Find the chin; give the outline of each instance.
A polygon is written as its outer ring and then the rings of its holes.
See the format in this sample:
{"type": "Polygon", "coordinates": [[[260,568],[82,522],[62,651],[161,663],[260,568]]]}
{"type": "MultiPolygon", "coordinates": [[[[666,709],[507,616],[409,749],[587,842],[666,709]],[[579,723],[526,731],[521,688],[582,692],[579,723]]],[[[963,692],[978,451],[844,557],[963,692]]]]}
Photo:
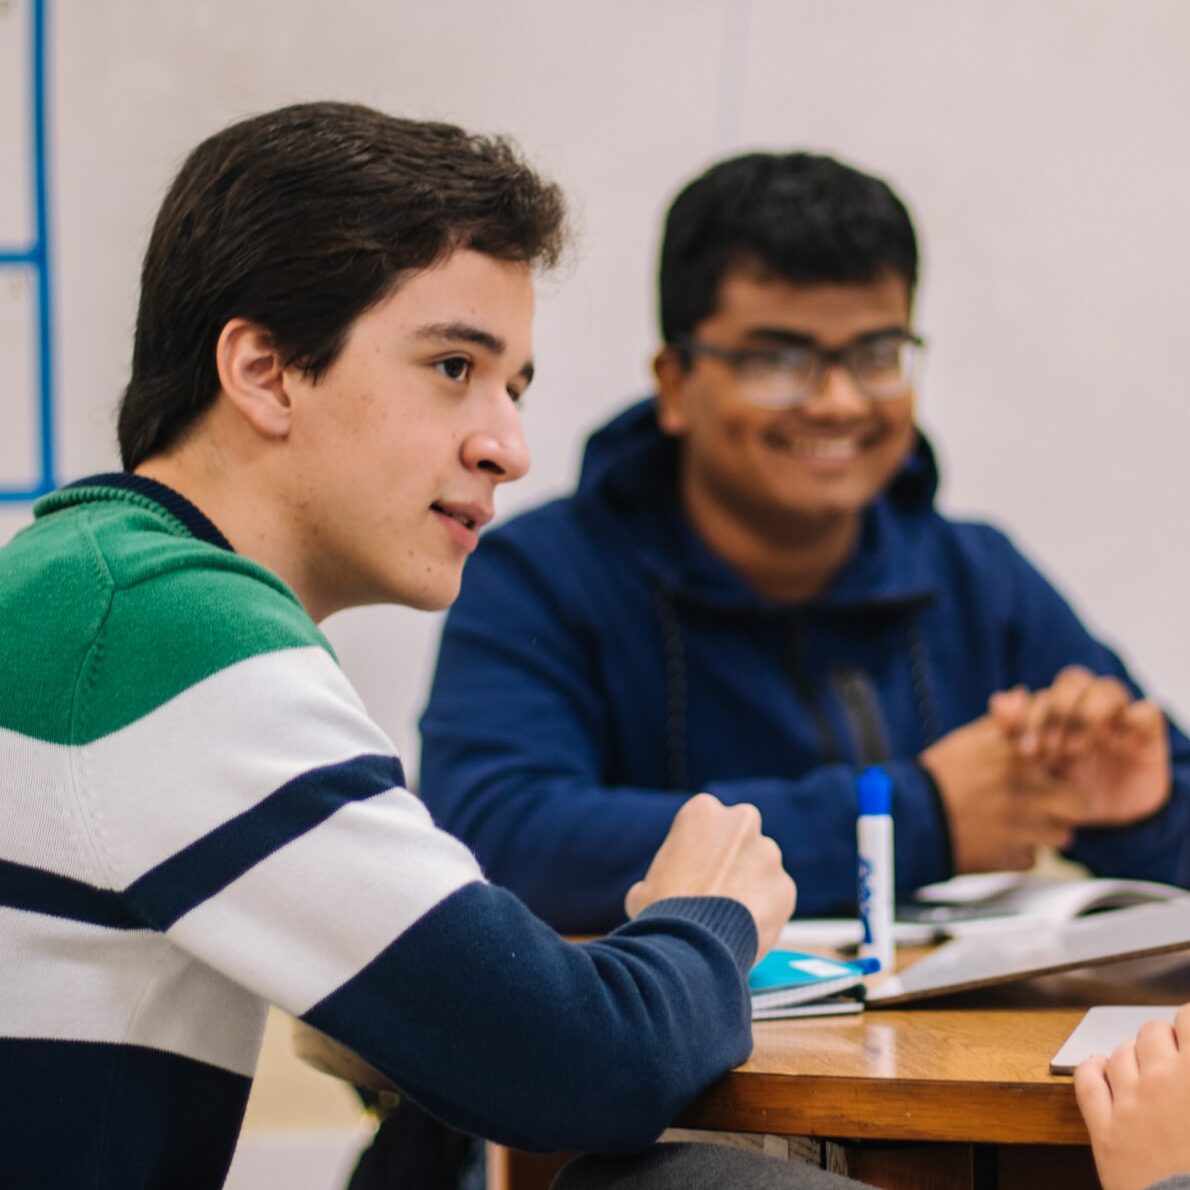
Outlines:
{"type": "Polygon", "coordinates": [[[460,582],[456,581],[450,584],[445,584],[429,589],[423,588],[416,590],[397,593],[391,601],[421,611],[433,612],[445,610],[453,603],[459,594],[460,582]]]}

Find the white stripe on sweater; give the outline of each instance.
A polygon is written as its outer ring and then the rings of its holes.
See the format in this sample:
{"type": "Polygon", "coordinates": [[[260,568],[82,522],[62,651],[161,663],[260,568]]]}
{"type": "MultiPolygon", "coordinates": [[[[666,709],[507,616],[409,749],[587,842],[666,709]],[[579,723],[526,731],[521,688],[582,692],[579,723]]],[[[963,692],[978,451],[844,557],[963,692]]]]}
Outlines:
{"type": "MultiPolygon", "coordinates": [[[[266,1009],[262,1001],[178,949],[166,936],[146,931],[112,929],[0,907],[0,936],[4,941],[0,973],[0,1037],[140,1045],[182,1055],[246,1076],[252,1075],[259,1051],[266,1009]]],[[[82,1088],[64,1088],[65,1093],[85,1093],[82,1088]]]]}
{"type": "Polygon", "coordinates": [[[75,814],[70,768],[71,750],[63,745],[49,744],[0,727],[0,768],[4,781],[4,830],[0,832],[0,858],[94,884],[104,880],[95,863],[90,845],[75,814]]]}
{"type": "Polygon", "coordinates": [[[350,683],[323,649],[308,647],[264,654],[232,665],[187,689],[133,724],[76,751],[76,783],[80,802],[113,887],[122,888],[193,841],[255,805],[290,780],[312,768],[341,762],[363,753],[396,755],[392,743],[369,718],[350,683]]]}
{"type": "Polygon", "coordinates": [[[424,805],[406,790],[394,790],[364,802],[348,804],[318,827],[262,861],[242,877],[180,919],[168,935],[232,979],[299,1016],[350,979],[435,905],[464,885],[483,878],[476,860],[463,844],[433,826],[424,805]]]}

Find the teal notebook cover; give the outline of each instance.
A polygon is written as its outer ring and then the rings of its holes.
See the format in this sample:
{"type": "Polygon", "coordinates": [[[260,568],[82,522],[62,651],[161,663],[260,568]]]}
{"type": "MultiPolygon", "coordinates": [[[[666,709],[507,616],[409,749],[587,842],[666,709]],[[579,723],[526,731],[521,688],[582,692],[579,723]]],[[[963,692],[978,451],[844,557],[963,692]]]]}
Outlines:
{"type": "Polygon", "coordinates": [[[770,1010],[808,1004],[846,993],[852,1000],[862,1000],[864,992],[863,979],[878,969],[878,964],[868,959],[849,961],[838,960],[799,951],[772,950],[751,971],[748,982],[754,1010],[770,1010]]]}

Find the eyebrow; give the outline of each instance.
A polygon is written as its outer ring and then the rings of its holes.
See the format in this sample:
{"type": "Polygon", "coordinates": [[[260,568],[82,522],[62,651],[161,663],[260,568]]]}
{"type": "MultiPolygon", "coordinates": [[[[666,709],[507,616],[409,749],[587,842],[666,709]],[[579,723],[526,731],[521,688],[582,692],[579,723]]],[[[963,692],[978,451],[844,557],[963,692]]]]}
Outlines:
{"type": "MultiPolygon", "coordinates": [[[[746,329],[743,333],[744,339],[758,339],[778,345],[821,347],[820,341],[812,335],[787,328],[759,326],[746,329]]],[[[900,324],[892,324],[860,333],[843,346],[865,342],[893,334],[905,334],[910,333],[906,327],[900,324]]]]}
{"type": "MultiPolygon", "coordinates": [[[[427,324],[420,327],[414,333],[415,338],[421,340],[434,340],[447,343],[464,343],[479,346],[493,356],[503,356],[508,348],[505,340],[483,329],[467,323],[455,321],[454,322],[427,324]]],[[[533,360],[528,360],[518,372],[527,385],[531,382],[535,373],[533,360]]]]}

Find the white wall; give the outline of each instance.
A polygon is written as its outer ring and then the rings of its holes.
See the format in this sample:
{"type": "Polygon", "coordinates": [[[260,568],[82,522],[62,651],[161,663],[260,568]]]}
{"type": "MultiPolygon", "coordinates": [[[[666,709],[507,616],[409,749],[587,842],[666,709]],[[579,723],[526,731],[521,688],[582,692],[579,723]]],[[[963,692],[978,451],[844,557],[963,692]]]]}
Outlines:
{"type": "MultiPolygon", "coordinates": [[[[940,445],[949,508],[990,518],[1010,530],[1184,720],[1190,717],[1190,639],[1177,614],[1190,596],[1190,483],[1185,466],[1190,377],[1183,324],[1190,316],[1190,141],[1183,126],[1190,102],[1190,4],[1164,0],[433,0],[55,0],[50,25],[62,476],[69,479],[115,464],[111,412],[126,374],[140,254],[155,207],[178,161],[197,140],[232,118],[289,101],[330,96],[511,133],[573,196],[583,230],[575,266],[543,287],[537,333],[538,376],[525,412],[535,471],[518,489],[502,493],[506,513],[569,487],[584,434],[647,384],[646,360],[654,345],[654,260],[660,215],[676,186],[723,152],[749,146],[823,149],[889,177],[912,207],[925,248],[919,324],[931,343],[921,419],[940,445]]],[[[346,666],[374,713],[410,756],[436,636],[436,620],[393,608],[337,616],[328,626],[346,666]]],[[[0,0],[0,245],[29,231],[25,170],[25,36],[32,0],[0,0]]],[[[32,383],[27,285],[0,271],[0,487],[30,465],[32,383]]],[[[26,520],[27,510],[0,507],[0,540],[26,520]]]]}

